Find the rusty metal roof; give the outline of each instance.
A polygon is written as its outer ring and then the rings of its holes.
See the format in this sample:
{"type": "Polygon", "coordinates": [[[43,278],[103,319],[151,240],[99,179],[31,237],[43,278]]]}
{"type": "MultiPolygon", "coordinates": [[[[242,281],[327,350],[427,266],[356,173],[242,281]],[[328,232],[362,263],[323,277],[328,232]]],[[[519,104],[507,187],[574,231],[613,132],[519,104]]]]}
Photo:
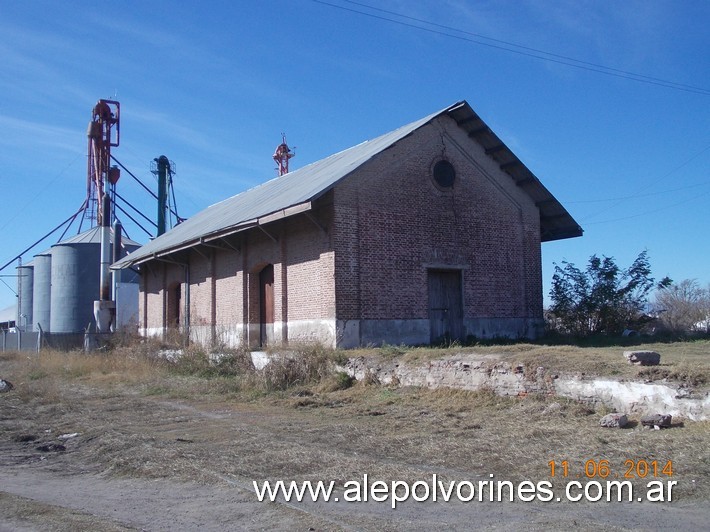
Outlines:
{"type": "Polygon", "coordinates": [[[342,179],[386,149],[438,117],[447,114],[475,140],[481,144],[487,152],[536,203],[540,210],[542,241],[582,236],[582,229],[563,207],[490,129],[464,100],[453,105],[372,140],[367,141],[262,184],[209,207],[115,263],[111,268],[118,269],[134,265],[278,219],[309,210],[312,202],[330,190],[342,179]]]}

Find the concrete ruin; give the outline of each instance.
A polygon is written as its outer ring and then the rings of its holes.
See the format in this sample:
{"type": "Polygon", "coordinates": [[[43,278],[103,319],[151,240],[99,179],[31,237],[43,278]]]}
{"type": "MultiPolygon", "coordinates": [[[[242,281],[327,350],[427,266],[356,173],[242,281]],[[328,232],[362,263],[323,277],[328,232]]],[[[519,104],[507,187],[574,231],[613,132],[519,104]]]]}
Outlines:
{"type": "Polygon", "coordinates": [[[383,385],[418,386],[428,388],[451,388],[467,390],[478,390],[489,389],[498,395],[518,397],[533,394],[562,397],[597,405],[603,405],[616,411],[645,415],[659,412],[694,421],[710,420],[710,389],[694,389],[673,381],[644,382],[629,380],[617,380],[605,377],[588,377],[581,375],[552,373],[543,367],[530,368],[508,362],[498,355],[460,354],[417,363],[402,363],[396,360],[389,361],[364,357],[352,358],[341,368],[356,379],[375,379],[383,385]]]}

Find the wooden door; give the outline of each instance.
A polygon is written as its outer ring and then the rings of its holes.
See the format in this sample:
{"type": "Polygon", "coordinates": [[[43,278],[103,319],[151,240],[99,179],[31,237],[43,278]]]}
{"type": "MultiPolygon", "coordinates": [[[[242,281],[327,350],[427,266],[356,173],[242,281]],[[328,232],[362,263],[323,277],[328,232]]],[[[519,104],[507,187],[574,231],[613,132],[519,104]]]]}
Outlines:
{"type": "Polygon", "coordinates": [[[462,292],[462,276],[460,270],[430,270],[428,276],[430,335],[431,344],[447,343],[454,340],[464,340],[462,292]]]}
{"type": "Polygon", "coordinates": [[[180,329],[182,325],[180,318],[181,310],[181,287],[180,283],[174,283],[168,287],[167,293],[166,312],[166,327],[172,329],[180,329]]]}
{"type": "Polygon", "coordinates": [[[273,265],[268,265],[262,269],[259,275],[260,295],[260,346],[265,347],[273,336],[274,310],[274,270],[273,265]]]}

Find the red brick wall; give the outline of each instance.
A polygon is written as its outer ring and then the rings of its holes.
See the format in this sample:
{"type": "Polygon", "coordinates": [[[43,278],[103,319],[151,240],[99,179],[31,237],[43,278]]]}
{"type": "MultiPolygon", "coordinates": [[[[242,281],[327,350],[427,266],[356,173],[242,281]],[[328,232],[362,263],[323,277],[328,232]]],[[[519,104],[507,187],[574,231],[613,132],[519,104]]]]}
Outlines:
{"type": "Polygon", "coordinates": [[[382,153],[357,173],[341,182],[334,190],[335,208],[334,233],[337,313],[339,319],[426,319],[428,315],[427,269],[438,267],[463,268],[465,318],[538,318],[542,316],[539,214],[531,199],[448,117],[442,117],[382,153]],[[454,164],[457,174],[453,190],[440,190],[431,179],[431,166],[442,157],[454,164]]]}
{"type": "MultiPolygon", "coordinates": [[[[144,333],[159,331],[166,327],[167,311],[167,289],[177,284],[181,284],[181,294],[184,294],[184,269],[178,265],[154,261],[141,267],[139,307],[140,323],[144,333]]],[[[184,310],[180,308],[181,316],[184,310]]],[[[184,305],[183,299],[180,306],[184,305]]]]}
{"type": "Polygon", "coordinates": [[[283,287],[280,281],[282,272],[281,251],[282,228],[279,223],[268,225],[264,229],[269,235],[258,229],[250,231],[244,234],[245,247],[243,251],[246,257],[245,270],[247,277],[247,323],[254,325],[248,332],[250,333],[248,340],[251,345],[257,345],[259,340],[260,306],[259,278],[261,270],[269,264],[273,264],[274,270],[274,285],[273,289],[274,307],[274,320],[279,321],[282,314],[283,287]]]}
{"type": "Polygon", "coordinates": [[[243,323],[244,309],[242,300],[243,294],[243,260],[239,253],[233,250],[214,250],[215,256],[215,310],[217,326],[230,326],[234,323],[243,323]]]}
{"type": "MultiPolygon", "coordinates": [[[[287,303],[289,320],[335,319],[334,262],[329,233],[304,216],[299,216],[292,219],[287,226],[286,242],[287,242],[286,258],[288,277],[288,294],[287,303]]],[[[331,207],[325,207],[312,213],[315,219],[324,229],[331,224],[331,207]]]]}
{"type": "MultiPolygon", "coordinates": [[[[202,343],[235,343],[235,339],[245,340],[252,344],[256,341],[259,321],[259,273],[268,263],[274,266],[274,321],[281,322],[335,319],[334,264],[330,233],[328,228],[332,223],[332,198],[328,196],[315,205],[310,219],[304,215],[298,215],[264,226],[266,233],[260,229],[253,229],[230,238],[230,242],[237,250],[201,246],[189,252],[190,284],[189,295],[191,338],[202,343]]],[[[140,307],[140,313],[144,331],[164,328],[167,309],[167,288],[176,282],[182,283],[182,306],[188,296],[184,283],[184,269],[180,266],[155,261],[143,267],[140,307]]],[[[288,341],[287,326],[276,341],[288,341]]]]}
{"type": "Polygon", "coordinates": [[[212,248],[200,249],[201,253],[190,251],[190,291],[189,295],[190,307],[190,319],[191,325],[210,325],[212,316],[212,248]]]}
{"type": "Polygon", "coordinates": [[[162,315],[162,272],[163,268],[161,267],[159,273],[152,267],[144,266],[141,273],[140,280],[139,313],[140,327],[146,334],[149,329],[163,328],[162,315]]]}

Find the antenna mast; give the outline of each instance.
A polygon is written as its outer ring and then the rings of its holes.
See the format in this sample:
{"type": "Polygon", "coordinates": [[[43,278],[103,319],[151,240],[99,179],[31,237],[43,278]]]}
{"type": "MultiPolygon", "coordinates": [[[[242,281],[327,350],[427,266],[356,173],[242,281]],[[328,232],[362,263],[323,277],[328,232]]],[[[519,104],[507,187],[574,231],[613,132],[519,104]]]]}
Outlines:
{"type": "Polygon", "coordinates": [[[289,147],[286,142],[286,138],[284,133],[282,133],[282,143],[276,148],[273,158],[278,165],[277,170],[279,177],[289,172],[289,160],[296,155],[289,147]]]}

